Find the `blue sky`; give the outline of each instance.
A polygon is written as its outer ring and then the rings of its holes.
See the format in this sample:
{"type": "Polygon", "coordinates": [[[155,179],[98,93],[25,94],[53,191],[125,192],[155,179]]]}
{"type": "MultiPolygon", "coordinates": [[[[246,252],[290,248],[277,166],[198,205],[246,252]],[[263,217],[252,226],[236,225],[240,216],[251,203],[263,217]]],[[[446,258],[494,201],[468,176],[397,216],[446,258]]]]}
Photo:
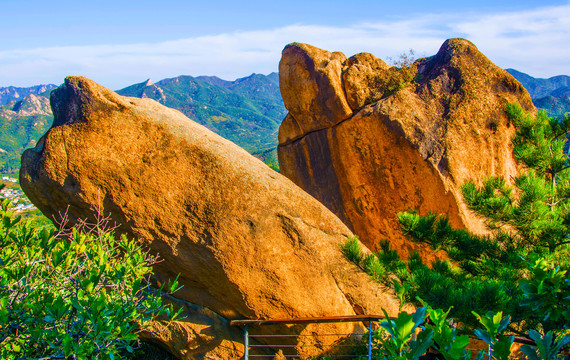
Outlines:
{"type": "Polygon", "coordinates": [[[365,51],[384,59],[396,56],[412,48],[421,56],[433,55],[446,38],[463,37],[472,41],[484,54],[501,67],[511,67],[537,77],[548,77],[560,74],[570,75],[570,5],[569,1],[440,1],[350,1],[325,0],[239,1],[146,0],[130,1],[118,0],[80,1],[76,0],[26,1],[0,0],[0,86],[29,86],[42,83],[61,83],[66,75],[84,75],[112,89],[118,89],[149,78],[154,80],[181,75],[214,75],[230,80],[256,72],[265,74],[277,70],[281,50],[288,43],[295,41],[308,43],[332,51],[342,51],[348,56],[365,51]]]}

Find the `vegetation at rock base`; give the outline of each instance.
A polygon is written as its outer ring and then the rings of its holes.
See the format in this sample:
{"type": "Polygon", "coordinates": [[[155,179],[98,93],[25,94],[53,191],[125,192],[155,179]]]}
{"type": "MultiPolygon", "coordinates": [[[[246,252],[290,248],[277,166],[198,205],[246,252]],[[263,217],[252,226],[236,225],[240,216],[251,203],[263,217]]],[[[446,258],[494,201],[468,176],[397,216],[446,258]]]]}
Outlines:
{"type": "Polygon", "coordinates": [[[157,260],[146,252],[134,241],[122,237],[117,240],[111,232],[103,230],[99,223],[92,227],[86,223],[82,229],[74,228],[68,231],[45,227],[41,228],[31,225],[9,211],[9,200],[4,200],[0,208],[0,355],[1,359],[41,358],[109,359],[133,357],[139,347],[137,332],[144,328],[146,322],[162,314],[174,317],[180,314],[162,302],[161,291],[174,292],[178,286],[176,280],[165,288],[153,289],[149,283],[153,263],[157,260]]]}
{"type": "MultiPolygon", "coordinates": [[[[570,329],[570,279],[566,276],[570,265],[570,159],[566,148],[567,136],[570,129],[570,116],[566,115],[563,119],[549,118],[544,111],[535,116],[524,112],[517,104],[508,104],[507,113],[517,130],[514,140],[514,155],[526,168],[510,185],[506,179],[494,178],[484,179],[481,186],[471,183],[464,184],[462,188],[465,200],[469,207],[484,217],[493,236],[478,236],[463,230],[453,229],[445,216],[433,214],[422,216],[413,211],[398,214],[403,233],[415,241],[428,244],[433,250],[446,250],[451,261],[435,261],[429,268],[416,253],[411,255],[408,261],[401,260],[385,241],[378,253],[364,258],[354,239],[349,239],[343,247],[344,254],[378,280],[394,286],[397,295],[403,300],[425,303],[436,309],[448,309],[449,316],[462,324],[463,330],[474,329],[483,322],[481,314],[509,314],[508,324],[501,326],[502,330],[521,335],[527,334],[538,343],[544,342],[546,347],[526,348],[525,353],[531,358],[548,358],[554,346],[561,348],[570,341],[565,335],[570,329]],[[377,274],[371,269],[381,267],[384,271],[377,274]]],[[[492,319],[485,323],[491,326],[492,319]]],[[[498,343],[489,344],[496,347],[498,343]]]]}

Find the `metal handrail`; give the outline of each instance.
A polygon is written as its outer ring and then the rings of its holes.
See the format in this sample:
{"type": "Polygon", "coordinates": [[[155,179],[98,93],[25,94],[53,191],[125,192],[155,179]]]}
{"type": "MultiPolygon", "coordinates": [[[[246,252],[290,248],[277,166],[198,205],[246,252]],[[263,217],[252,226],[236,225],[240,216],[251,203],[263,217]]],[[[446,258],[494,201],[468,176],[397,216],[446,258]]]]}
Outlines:
{"type": "MultiPolygon", "coordinates": [[[[272,357],[275,355],[249,355],[249,348],[273,347],[288,348],[298,347],[298,345],[249,345],[250,338],[259,337],[297,337],[303,335],[280,335],[276,334],[266,335],[250,335],[249,330],[250,326],[289,324],[333,323],[352,322],[359,322],[368,323],[368,339],[367,343],[368,359],[372,360],[372,322],[382,320],[386,318],[384,315],[350,315],[346,316],[320,317],[289,319],[263,319],[255,320],[251,319],[243,320],[236,320],[230,321],[230,325],[237,326],[243,326],[244,330],[244,359],[247,360],[251,357],[272,357]]],[[[362,336],[366,334],[325,334],[321,336],[343,336],[348,335],[353,336],[357,335],[362,336]]],[[[338,345],[338,347],[352,347],[363,346],[360,344],[356,345],[338,345]]],[[[353,355],[331,355],[335,357],[353,357],[353,355]]],[[[282,355],[286,358],[293,357],[297,357],[297,355],[282,355]]],[[[390,319],[396,319],[394,316],[390,319]]],[[[315,336],[313,335],[305,335],[308,336],[315,336]]]]}
{"type": "MultiPolygon", "coordinates": [[[[376,322],[387,318],[382,315],[351,315],[347,316],[320,317],[289,319],[260,319],[256,320],[252,319],[238,320],[229,321],[231,326],[242,326],[244,329],[244,360],[248,360],[251,357],[273,357],[276,355],[267,355],[249,354],[249,348],[276,348],[296,348],[300,345],[289,345],[279,344],[270,345],[266,344],[260,345],[249,344],[250,338],[279,338],[309,336],[316,336],[313,334],[308,335],[294,334],[264,334],[252,335],[248,332],[250,326],[289,324],[333,323],[350,322],[360,322],[367,323],[368,337],[366,346],[368,351],[367,360],[373,360],[372,351],[372,322],[376,322]]],[[[535,345],[534,341],[528,338],[516,336],[513,342],[525,344],[535,345]]],[[[362,336],[366,334],[358,334],[353,333],[349,334],[320,334],[317,336],[362,336]]],[[[354,355],[328,355],[328,356],[337,358],[354,357],[354,355]]],[[[363,346],[362,344],[348,345],[341,344],[336,347],[354,347],[363,346]]],[[[281,355],[286,358],[293,358],[298,357],[298,355],[281,355]]],[[[304,346],[317,346],[315,345],[301,345],[304,346]]],[[[389,317],[393,320],[397,317],[389,317]]]]}
{"type": "MultiPolygon", "coordinates": [[[[319,317],[288,319],[258,319],[234,320],[230,321],[230,325],[238,326],[253,325],[265,325],[288,324],[318,323],[354,322],[377,321],[387,318],[383,315],[349,315],[345,316],[319,317]]],[[[397,317],[389,317],[393,320],[397,317]]]]}

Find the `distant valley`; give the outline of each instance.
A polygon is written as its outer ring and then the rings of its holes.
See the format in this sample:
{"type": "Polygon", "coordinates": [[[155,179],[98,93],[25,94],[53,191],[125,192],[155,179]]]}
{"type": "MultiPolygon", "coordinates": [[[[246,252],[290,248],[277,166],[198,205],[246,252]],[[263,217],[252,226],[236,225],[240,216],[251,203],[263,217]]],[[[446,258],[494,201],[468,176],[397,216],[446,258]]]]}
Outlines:
{"type": "MultiPolygon", "coordinates": [[[[143,82],[126,87],[117,91],[120,95],[153,99],[166,106],[177,109],[187,116],[222,136],[234,142],[273,168],[278,169],[276,154],[278,128],[287,111],[284,106],[279,89],[279,78],[277,72],[267,75],[255,74],[232,81],[226,81],[214,76],[181,76],[161,80],[155,83],[149,79],[143,82]]],[[[0,173],[16,173],[20,166],[20,156],[24,149],[35,146],[36,142],[50,127],[53,119],[49,105],[49,92],[57,86],[50,84],[24,88],[10,87],[0,88],[0,173]]],[[[570,111],[570,76],[561,75],[545,79],[536,78],[513,69],[507,69],[530,93],[534,103],[539,109],[544,109],[552,116],[560,116],[570,111]]]]}
{"type": "Polygon", "coordinates": [[[18,172],[20,165],[20,157],[23,151],[27,148],[35,146],[38,139],[46,132],[53,122],[53,118],[48,97],[40,95],[28,94],[21,100],[11,100],[6,104],[0,106],[0,172],[5,173],[14,173],[18,172]]]}

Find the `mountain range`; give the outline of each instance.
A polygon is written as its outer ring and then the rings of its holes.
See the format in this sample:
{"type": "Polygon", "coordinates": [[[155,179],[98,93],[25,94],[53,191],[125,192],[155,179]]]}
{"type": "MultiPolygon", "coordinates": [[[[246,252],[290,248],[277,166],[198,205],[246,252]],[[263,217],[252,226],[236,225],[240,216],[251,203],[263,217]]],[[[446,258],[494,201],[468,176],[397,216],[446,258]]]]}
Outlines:
{"type": "Polygon", "coordinates": [[[211,130],[232,141],[251,153],[258,154],[276,149],[278,128],[286,113],[279,89],[278,73],[272,73],[268,75],[253,74],[233,81],[226,81],[213,76],[202,76],[198,77],[182,76],[163,80],[153,83],[150,79],[144,82],[127,87],[117,91],[119,95],[153,99],[169,107],[177,109],[190,118],[205,126],[211,130]]]}
{"type": "MultiPolygon", "coordinates": [[[[227,81],[214,76],[180,76],[161,80],[155,83],[149,79],[116,91],[121,95],[153,99],[169,107],[177,109],[187,116],[240,146],[265,162],[274,169],[279,169],[276,155],[278,127],[288,111],[284,107],[279,88],[279,77],[277,73],[267,75],[255,74],[232,81],[227,81]]],[[[51,126],[53,119],[49,105],[49,94],[57,85],[49,84],[26,88],[10,87],[0,88],[0,172],[7,173],[17,172],[20,166],[20,155],[24,149],[35,145],[36,140],[51,126]]],[[[538,108],[545,109],[551,116],[560,116],[570,111],[570,76],[561,75],[546,79],[536,78],[513,69],[507,69],[530,93],[534,103],[538,108]]]]}
{"type": "Polygon", "coordinates": [[[46,85],[36,85],[36,86],[21,88],[23,87],[12,87],[14,86],[6,87],[0,87],[0,105],[4,105],[11,101],[16,101],[23,100],[26,96],[31,94],[38,95],[45,94],[58,86],[51,84],[46,85]]]}
{"type": "Polygon", "coordinates": [[[518,71],[514,69],[505,69],[525,87],[530,94],[534,104],[537,108],[546,110],[549,115],[554,116],[563,116],[566,112],[570,112],[570,76],[562,75],[551,77],[547,79],[541,78],[535,78],[527,74],[518,71]]]}

